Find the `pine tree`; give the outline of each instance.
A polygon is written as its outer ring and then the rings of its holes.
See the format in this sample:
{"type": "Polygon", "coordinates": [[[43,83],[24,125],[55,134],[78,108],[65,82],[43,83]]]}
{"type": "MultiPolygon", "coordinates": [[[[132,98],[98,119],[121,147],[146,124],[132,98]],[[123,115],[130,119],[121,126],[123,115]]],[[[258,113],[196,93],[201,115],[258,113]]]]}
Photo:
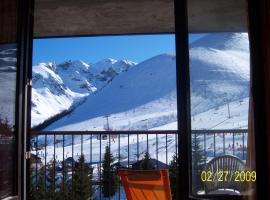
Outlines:
{"type": "Polygon", "coordinates": [[[36,169],[32,167],[31,168],[30,172],[31,176],[30,193],[30,199],[33,200],[44,200],[46,199],[46,195],[45,190],[46,192],[45,177],[45,166],[44,166],[39,169],[36,169]]]}
{"type": "Polygon", "coordinates": [[[13,128],[11,124],[9,122],[7,118],[6,117],[3,121],[0,116],[0,125],[1,135],[12,135],[13,128]]]}
{"type": "Polygon", "coordinates": [[[31,179],[30,186],[30,199],[32,200],[36,200],[40,199],[39,187],[38,186],[39,182],[38,178],[39,180],[38,170],[35,170],[31,165],[30,170],[30,181],[31,179]]]}
{"type": "Polygon", "coordinates": [[[177,196],[177,185],[178,169],[178,158],[175,153],[173,156],[173,158],[169,165],[169,172],[170,182],[172,197],[173,200],[176,200],[177,196]]]}
{"type": "Polygon", "coordinates": [[[204,151],[201,145],[199,140],[199,136],[197,134],[193,134],[192,137],[192,183],[192,188],[193,192],[197,192],[198,189],[202,188],[202,183],[200,180],[200,173],[202,169],[203,164],[206,162],[206,156],[204,151]]]}
{"type": "Polygon", "coordinates": [[[77,200],[87,200],[91,198],[92,196],[92,173],[90,168],[85,162],[85,160],[84,155],[81,155],[78,160],[79,161],[75,163],[75,166],[73,180],[73,188],[72,188],[74,195],[74,199],[77,200]]]}
{"type": "Polygon", "coordinates": [[[151,161],[150,155],[147,151],[144,155],[144,157],[141,163],[140,168],[142,170],[150,170],[154,169],[154,167],[153,163],[151,163],[150,159],[151,161]]]}
{"type": "Polygon", "coordinates": [[[62,165],[62,179],[60,189],[60,195],[62,198],[63,199],[68,200],[72,200],[72,187],[71,180],[68,174],[68,166],[63,160],[62,165]]]}
{"type": "Polygon", "coordinates": [[[118,188],[118,179],[117,175],[116,170],[112,165],[114,160],[113,156],[110,151],[110,149],[107,145],[105,148],[104,161],[103,159],[102,170],[102,181],[101,179],[102,185],[102,192],[104,197],[109,197],[113,196],[116,192],[118,188]]]}
{"type": "Polygon", "coordinates": [[[58,183],[57,184],[56,175],[57,175],[56,168],[56,162],[55,160],[51,160],[48,164],[47,168],[46,181],[46,198],[49,199],[57,199],[55,200],[61,199],[60,196],[60,192],[59,194],[60,187],[58,183]]]}

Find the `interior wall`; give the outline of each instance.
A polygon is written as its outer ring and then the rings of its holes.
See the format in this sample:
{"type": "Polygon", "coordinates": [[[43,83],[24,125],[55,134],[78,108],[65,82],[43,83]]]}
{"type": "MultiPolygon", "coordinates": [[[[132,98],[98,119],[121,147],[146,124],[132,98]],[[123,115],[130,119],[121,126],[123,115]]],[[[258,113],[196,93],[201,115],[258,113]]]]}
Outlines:
{"type": "Polygon", "coordinates": [[[269,187],[270,177],[270,1],[268,0],[262,0],[261,9],[262,9],[261,16],[262,21],[260,22],[262,23],[261,30],[261,35],[262,41],[261,39],[262,53],[262,58],[264,66],[264,81],[265,88],[264,88],[266,107],[265,111],[266,115],[266,131],[268,142],[268,146],[267,144],[268,150],[268,167],[269,165],[268,172],[268,191],[270,191],[270,185],[269,187]]]}
{"type": "Polygon", "coordinates": [[[18,4],[17,1],[7,0],[1,0],[0,5],[0,44],[14,43],[16,42],[17,34],[17,8],[18,4]]]}
{"type": "Polygon", "coordinates": [[[270,180],[270,37],[270,2],[267,0],[249,0],[249,14],[251,55],[252,73],[252,90],[254,102],[254,123],[256,151],[256,170],[257,174],[256,185],[257,200],[270,198],[270,188],[269,184],[270,180]]]}

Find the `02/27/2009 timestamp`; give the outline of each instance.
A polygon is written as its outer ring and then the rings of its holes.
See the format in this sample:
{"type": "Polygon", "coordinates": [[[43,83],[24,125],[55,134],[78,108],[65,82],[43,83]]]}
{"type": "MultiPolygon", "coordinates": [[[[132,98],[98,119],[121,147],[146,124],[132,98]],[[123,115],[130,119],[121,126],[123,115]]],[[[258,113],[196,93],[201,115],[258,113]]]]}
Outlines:
{"type": "Polygon", "coordinates": [[[256,171],[248,171],[250,170],[244,171],[230,171],[222,170],[220,171],[214,171],[216,172],[210,171],[202,171],[201,174],[201,181],[204,182],[255,182],[256,180],[256,171]]]}

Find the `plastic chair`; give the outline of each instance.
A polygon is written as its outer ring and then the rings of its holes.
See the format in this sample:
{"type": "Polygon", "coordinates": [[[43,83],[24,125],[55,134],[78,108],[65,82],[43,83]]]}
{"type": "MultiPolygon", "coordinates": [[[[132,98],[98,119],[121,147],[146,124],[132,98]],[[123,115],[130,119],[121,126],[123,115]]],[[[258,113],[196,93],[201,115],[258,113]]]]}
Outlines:
{"type": "Polygon", "coordinates": [[[206,194],[216,192],[218,193],[220,188],[221,189],[226,190],[230,189],[234,191],[235,192],[242,192],[244,189],[244,183],[240,181],[237,182],[233,180],[235,179],[236,174],[235,172],[239,172],[247,170],[246,169],[245,165],[242,160],[241,160],[237,157],[230,155],[225,155],[223,156],[215,157],[207,164],[206,165],[204,169],[207,173],[208,172],[210,171],[213,175],[213,176],[218,172],[226,171],[228,172],[227,181],[217,182],[219,181],[211,182],[206,182],[205,186],[205,190],[206,194]],[[232,178],[232,181],[228,180],[232,178]]]}
{"type": "Polygon", "coordinates": [[[168,170],[164,169],[160,170],[132,170],[122,169],[118,171],[118,172],[121,178],[122,184],[123,184],[126,195],[127,200],[172,200],[168,170]]]}

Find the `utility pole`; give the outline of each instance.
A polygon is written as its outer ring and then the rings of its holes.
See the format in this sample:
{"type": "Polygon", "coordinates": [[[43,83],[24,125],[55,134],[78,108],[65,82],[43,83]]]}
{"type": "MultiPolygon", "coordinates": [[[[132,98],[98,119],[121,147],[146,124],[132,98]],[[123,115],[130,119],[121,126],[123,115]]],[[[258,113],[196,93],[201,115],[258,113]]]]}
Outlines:
{"type": "Polygon", "coordinates": [[[107,131],[111,130],[110,129],[109,126],[109,115],[105,115],[104,117],[106,118],[107,124],[107,131]]]}
{"type": "Polygon", "coordinates": [[[230,113],[229,101],[228,103],[227,101],[228,113],[228,118],[231,118],[230,113]]]}
{"type": "Polygon", "coordinates": [[[226,92],[224,93],[225,97],[225,101],[227,104],[228,114],[228,118],[231,118],[230,112],[229,101],[228,96],[227,98],[227,93],[226,92]]]}
{"type": "Polygon", "coordinates": [[[207,85],[205,81],[204,81],[199,85],[203,87],[204,93],[204,98],[206,98],[206,87],[207,85]]]}

